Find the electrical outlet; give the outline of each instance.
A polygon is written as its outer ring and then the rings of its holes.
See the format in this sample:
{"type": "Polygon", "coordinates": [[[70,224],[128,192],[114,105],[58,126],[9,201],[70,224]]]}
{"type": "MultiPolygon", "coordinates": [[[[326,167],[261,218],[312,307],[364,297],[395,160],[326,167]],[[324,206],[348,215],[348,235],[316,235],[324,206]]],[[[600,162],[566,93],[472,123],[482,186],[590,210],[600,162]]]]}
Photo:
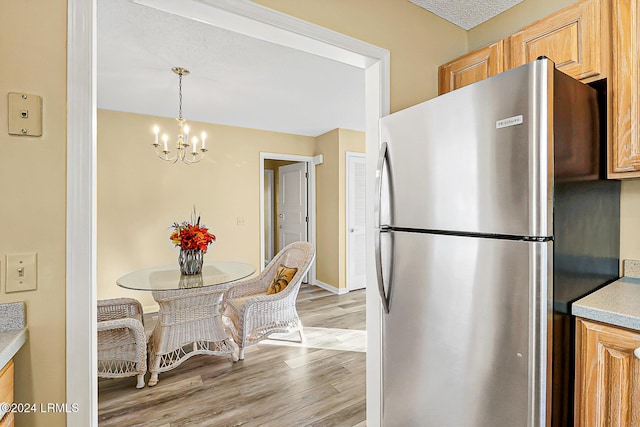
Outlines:
{"type": "Polygon", "coordinates": [[[6,289],[6,293],[26,291],[37,289],[37,253],[22,253],[18,254],[10,254],[6,256],[6,289]]]}

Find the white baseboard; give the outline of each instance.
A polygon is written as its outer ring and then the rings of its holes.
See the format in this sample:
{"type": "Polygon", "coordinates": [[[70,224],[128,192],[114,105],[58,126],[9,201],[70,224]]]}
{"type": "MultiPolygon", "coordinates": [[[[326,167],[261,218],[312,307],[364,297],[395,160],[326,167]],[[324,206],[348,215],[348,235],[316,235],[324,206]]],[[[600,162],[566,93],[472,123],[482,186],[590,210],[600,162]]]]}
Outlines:
{"type": "Polygon", "coordinates": [[[143,309],[143,313],[147,314],[160,312],[159,311],[159,305],[157,304],[151,304],[153,305],[144,306],[143,309]]]}
{"type": "Polygon", "coordinates": [[[340,295],[341,295],[345,294],[349,292],[346,288],[337,288],[331,285],[325,283],[316,279],[315,284],[314,282],[315,285],[335,294],[340,295]]]}

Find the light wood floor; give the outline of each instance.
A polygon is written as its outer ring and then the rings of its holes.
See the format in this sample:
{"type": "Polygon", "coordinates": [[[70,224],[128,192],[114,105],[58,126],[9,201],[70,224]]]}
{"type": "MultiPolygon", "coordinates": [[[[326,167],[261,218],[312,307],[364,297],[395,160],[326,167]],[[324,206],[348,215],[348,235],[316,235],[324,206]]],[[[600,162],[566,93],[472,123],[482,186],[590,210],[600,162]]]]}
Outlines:
{"type": "Polygon", "coordinates": [[[195,356],[174,370],[160,374],[160,382],[155,387],[135,388],[135,377],[120,379],[99,379],[99,426],[147,426],[152,427],[203,426],[271,426],[277,427],[300,426],[330,426],[361,427],[365,425],[365,291],[361,290],[338,296],[314,286],[303,285],[298,296],[297,307],[307,335],[307,343],[303,346],[270,341],[247,348],[244,361],[232,363],[229,357],[195,356]]]}

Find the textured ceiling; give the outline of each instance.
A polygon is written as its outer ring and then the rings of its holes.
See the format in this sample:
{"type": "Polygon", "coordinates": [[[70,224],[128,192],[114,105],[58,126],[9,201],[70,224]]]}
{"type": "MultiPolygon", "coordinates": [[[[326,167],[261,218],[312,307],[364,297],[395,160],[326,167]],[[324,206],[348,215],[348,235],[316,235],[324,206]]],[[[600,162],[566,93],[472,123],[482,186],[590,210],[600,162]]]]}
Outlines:
{"type": "Polygon", "coordinates": [[[98,40],[97,73],[98,89],[97,98],[98,108],[173,118],[178,116],[178,77],[170,71],[173,66],[188,68],[191,73],[183,78],[183,117],[189,120],[315,136],[336,128],[364,130],[364,73],[362,69],[223,29],[195,20],[184,18],[125,0],[98,0],[97,18],[98,40]]]}
{"type": "Polygon", "coordinates": [[[521,0],[408,0],[411,2],[433,13],[466,30],[468,30],[486,21],[523,1],[521,0]]]}
{"type": "MultiPolygon", "coordinates": [[[[183,78],[183,116],[190,121],[198,121],[312,136],[316,136],[338,127],[364,131],[364,72],[360,67],[334,61],[277,43],[273,43],[206,23],[190,6],[196,5],[202,13],[207,8],[206,1],[138,0],[97,0],[97,56],[98,108],[164,117],[178,117],[178,77],[170,71],[173,66],[187,67],[191,73],[183,78]],[[164,12],[153,5],[170,6],[175,13],[164,12]]],[[[523,0],[409,0],[467,30],[523,0]]]]}

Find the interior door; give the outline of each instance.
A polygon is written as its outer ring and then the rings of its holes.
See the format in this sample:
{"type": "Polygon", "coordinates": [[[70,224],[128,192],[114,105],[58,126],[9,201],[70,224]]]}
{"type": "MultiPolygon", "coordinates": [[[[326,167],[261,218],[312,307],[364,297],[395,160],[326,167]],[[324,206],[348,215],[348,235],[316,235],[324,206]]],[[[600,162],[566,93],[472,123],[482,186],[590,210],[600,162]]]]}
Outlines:
{"type": "Polygon", "coordinates": [[[347,269],[347,290],[354,290],[364,288],[366,284],[365,213],[365,155],[361,153],[347,153],[346,158],[347,162],[347,192],[346,211],[347,223],[346,237],[347,255],[346,265],[347,269]]]}
{"type": "Polygon", "coordinates": [[[302,162],[284,166],[278,167],[279,177],[279,247],[281,249],[292,242],[301,241],[307,241],[308,226],[307,197],[307,176],[306,163],[302,162]]]}

